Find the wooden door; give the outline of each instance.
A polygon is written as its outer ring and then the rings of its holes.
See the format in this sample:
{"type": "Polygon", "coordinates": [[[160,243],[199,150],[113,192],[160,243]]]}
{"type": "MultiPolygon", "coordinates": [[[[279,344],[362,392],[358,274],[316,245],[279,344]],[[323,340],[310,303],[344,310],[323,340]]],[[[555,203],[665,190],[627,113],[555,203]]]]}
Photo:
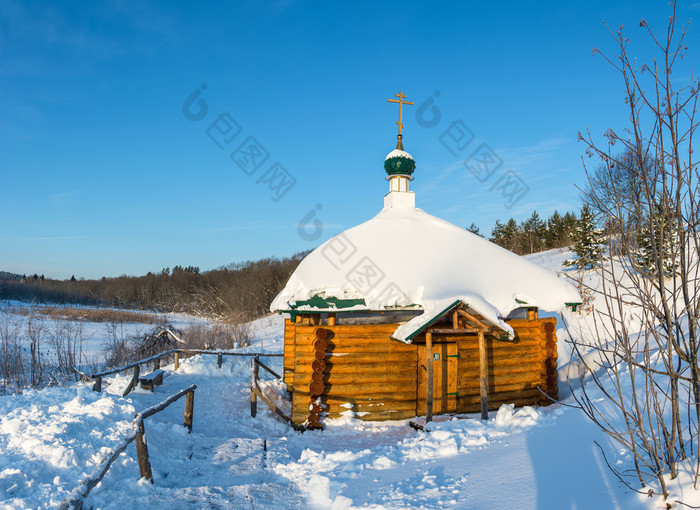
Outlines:
{"type": "MultiPolygon", "coordinates": [[[[457,412],[458,380],[458,350],[456,341],[451,343],[437,343],[433,345],[433,414],[457,412]]],[[[417,398],[417,415],[421,416],[426,414],[427,380],[426,355],[426,345],[418,345],[418,373],[417,398]]]]}

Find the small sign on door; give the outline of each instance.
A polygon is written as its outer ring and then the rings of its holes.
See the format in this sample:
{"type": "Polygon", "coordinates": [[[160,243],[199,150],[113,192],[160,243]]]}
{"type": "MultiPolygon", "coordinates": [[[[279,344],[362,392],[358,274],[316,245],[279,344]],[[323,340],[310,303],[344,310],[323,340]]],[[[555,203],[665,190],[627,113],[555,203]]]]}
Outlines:
{"type": "Polygon", "coordinates": [[[442,358],[440,358],[440,353],[433,353],[433,359],[434,361],[438,361],[442,358]]]}

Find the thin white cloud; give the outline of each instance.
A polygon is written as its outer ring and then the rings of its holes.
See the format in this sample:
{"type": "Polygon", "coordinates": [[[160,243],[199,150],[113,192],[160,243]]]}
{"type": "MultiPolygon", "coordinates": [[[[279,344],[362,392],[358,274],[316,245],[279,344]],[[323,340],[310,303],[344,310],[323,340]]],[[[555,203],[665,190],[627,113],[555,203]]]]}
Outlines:
{"type": "Polygon", "coordinates": [[[38,236],[36,237],[18,237],[0,238],[0,241],[10,241],[14,242],[21,241],[57,241],[70,240],[89,239],[85,236],[38,236]]]}

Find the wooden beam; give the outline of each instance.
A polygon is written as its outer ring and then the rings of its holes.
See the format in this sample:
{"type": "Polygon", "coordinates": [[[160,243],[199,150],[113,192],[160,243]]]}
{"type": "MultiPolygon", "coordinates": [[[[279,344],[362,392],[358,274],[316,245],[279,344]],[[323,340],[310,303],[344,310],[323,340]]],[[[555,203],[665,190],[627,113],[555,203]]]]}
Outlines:
{"type": "Polygon", "coordinates": [[[153,483],[153,479],[147,446],[145,440],[145,433],[143,421],[141,418],[138,423],[138,431],[135,440],[139,468],[141,477],[146,479],[151,483],[153,483]]]}
{"type": "Polygon", "coordinates": [[[456,330],[459,329],[459,315],[457,311],[458,310],[454,310],[452,314],[453,328],[454,329],[456,330]]]}
{"type": "MultiPolygon", "coordinates": [[[[285,414],[279,407],[265,396],[259,388],[254,388],[253,391],[256,395],[259,398],[266,404],[281,418],[286,422],[290,424],[295,430],[303,430],[303,427],[301,427],[292,423],[290,417],[285,414]]],[[[345,410],[345,408],[342,409],[345,410]]]]}
{"type": "Polygon", "coordinates": [[[460,309],[457,309],[458,313],[466,318],[475,322],[481,327],[485,329],[489,329],[489,326],[471,314],[464,310],[460,309]]]}
{"type": "MultiPolygon", "coordinates": [[[[433,329],[433,333],[437,335],[455,335],[453,336],[461,335],[465,335],[476,334],[485,330],[478,328],[465,328],[455,329],[443,328],[441,329],[433,329]]],[[[489,329],[484,331],[489,334],[492,331],[489,329]]]]}
{"type": "Polygon", "coordinates": [[[140,374],[140,367],[138,364],[134,366],[134,370],[132,379],[122,395],[124,397],[130,393],[133,388],[135,388],[138,384],[138,382],[140,374]]]}
{"type": "Polygon", "coordinates": [[[331,326],[335,326],[336,324],[336,314],[334,313],[329,313],[328,316],[328,325],[331,326]]]}
{"type": "Polygon", "coordinates": [[[426,388],[427,386],[426,395],[426,423],[432,420],[433,408],[433,365],[432,342],[432,331],[428,330],[425,334],[426,338],[426,363],[427,375],[426,388]]]}
{"type": "Polygon", "coordinates": [[[487,379],[487,364],[485,340],[485,336],[483,330],[478,333],[479,353],[480,389],[481,411],[481,420],[488,420],[488,402],[487,379]]]}
{"type": "Polygon", "coordinates": [[[193,423],[194,399],[194,391],[191,391],[186,394],[185,400],[184,421],[184,426],[188,428],[188,433],[192,433],[193,423]]]}
{"type": "Polygon", "coordinates": [[[253,391],[257,388],[258,374],[258,367],[257,358],[253,357],[251,361],[251,392],[250,396],[251,402],[251,417],[255,419],[257,412],[257,395],[255,391],[253,391]]]}

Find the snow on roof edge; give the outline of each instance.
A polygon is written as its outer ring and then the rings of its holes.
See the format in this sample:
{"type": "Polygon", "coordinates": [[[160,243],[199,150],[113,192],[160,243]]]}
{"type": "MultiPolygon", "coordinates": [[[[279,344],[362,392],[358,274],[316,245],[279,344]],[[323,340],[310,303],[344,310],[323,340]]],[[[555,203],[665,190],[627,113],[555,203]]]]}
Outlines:
{"type": "Polygon", "coordinates": [[[486,320],[502,330],[510,336],[514,336],[514,331],[511,326],[504,321],[499,315],[498,311],[492,306],[487,303],[472,296],[461,296],[454,299],[451,298],[424,303],[424,313],[408,321],[397,328],[391,336],[394,339],[405,343],[410,344],[414,337],[427,327],[429,327],[432,321],[442,316],[460,303],[467,305],[480,313],[486,320]]]}

